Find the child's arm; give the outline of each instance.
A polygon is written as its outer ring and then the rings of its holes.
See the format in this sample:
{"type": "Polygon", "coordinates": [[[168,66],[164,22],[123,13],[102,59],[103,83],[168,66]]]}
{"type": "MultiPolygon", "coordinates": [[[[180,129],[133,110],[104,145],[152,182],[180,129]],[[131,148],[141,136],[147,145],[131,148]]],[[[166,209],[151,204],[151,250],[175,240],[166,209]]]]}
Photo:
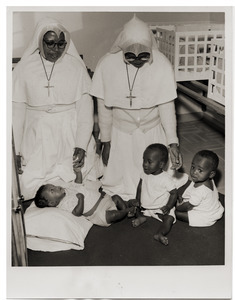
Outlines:
{"type": "Polygon", "coordinates": [[[75,207],[72,212],[73,215],[78,216],[78,217],[82,215],[84,210],[84,195],[81,193],[80,193],[76,194],[76,195],[78,199],[78,203],[75,207]]]}
{"type": "Polygon", "coordinates": [[[200,202],[202,199],[202,197],[200,197],[200,193],[199,195],[197,191],[196,193],[190,193],[190,197],[185,199],[183,197],[183,193],[178,194],[178,197],[176,205],[176,210],[183,212],[186,212],[192,210],[196,205],[191,204],[191,202],[196,203],[200,203],[200,202]]]}
{"type": "Polygon", "coordinates": [[[141,210],[141,197],[142,183],[142,179],[140,178],[137,188],[136,196],[136,200],[137,204],[136,202],[137,205],[133,205],[137,207],[136,208],[135,216],[137,219],[144,216],[143,215],[143,214],[141,210]]]}
{"type": "Polygon", "coordinates": [[[138,202],[139,206],[141,206],[141,195],[142,183],[142,179],[140,179],[140,180],[137,187],[136,199],[138,202]]]}
{"type": "Polygon", "coordinates": [[[178,193],[178,198],[181,199],[183,194],[187,188],[191,183],[193,181],[189,180],[185,183],[185,184],[177,189],[178,193]]]}
{"type": "Polygon", "coordinates": [[[181,203],[177,202],[176,209],[176,210],[180,211],[185,212],[189,211],[193,209],[194,205],[193,206],[190,202],[186,201],[188,202],[184,202],[182,201],[181,203]]]}
{"type": "Polygon", "coordinates": [[[74,181],[76,183],[81,184],[82,182],[82,176],[81,167],[75,167],[74,165],[73,169],[75,173],[76,177],[74,181]]]}
{"type": "Polygon", "coordinates": [[[161,209],[164,215],[165,214],[169,214],[170,210],[175,206],[177,199],[177,190],[176,188],[174,189],[169,192],[170,194],[169,199],[166,205],[163,207],[161,209]]]}

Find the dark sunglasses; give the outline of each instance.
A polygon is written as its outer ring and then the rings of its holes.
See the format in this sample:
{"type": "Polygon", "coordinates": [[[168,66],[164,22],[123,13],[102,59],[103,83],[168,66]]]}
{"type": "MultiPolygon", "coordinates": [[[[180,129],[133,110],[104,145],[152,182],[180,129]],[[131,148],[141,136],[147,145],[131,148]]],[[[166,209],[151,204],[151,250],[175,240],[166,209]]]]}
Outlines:
{"type": "Polygon", "coordinates": [[[130,62],[132,62],[137,60],[144,61],[142,62],[148,61],[150,57],[150,53],[146,52],[144,52],[140,53],[137,57],[134,53],[130,52],[126,52],[128,53],[125,53],[125,59],[130,62]]]}
{"type": "Polygon", "coordinates": [[[49,49],[54,49],[57,44],[58,49],[64,49],[66,47],[67,43],[66,41],[60,41],[56,43],[57,42],[51,41],[46,41],[44,38],[43,40],[49,49]]]}

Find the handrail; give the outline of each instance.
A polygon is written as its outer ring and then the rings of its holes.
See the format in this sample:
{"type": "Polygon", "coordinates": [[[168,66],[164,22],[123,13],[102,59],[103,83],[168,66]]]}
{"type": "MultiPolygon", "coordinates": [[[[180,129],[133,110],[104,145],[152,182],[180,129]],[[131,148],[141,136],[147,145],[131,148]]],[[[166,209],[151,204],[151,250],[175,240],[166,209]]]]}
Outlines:
{"type": "Polygon", "coordinates": [[[196,87],[202,90],[202,91],[207,93],[208,91],[208,86],[200,82],[195,80],[196,81],[190,81],[191,84],[196,87]]]}
{"type": "Polygon", "coordinates": [[[214,113],[221,115],[225,115],[225,106],[222,106],[224,105],[218,103],[212,99],[205,97],[190,89],[186,87],[180,83],[177,83],[177,89],[182,92],[186,94],[195,100],[205,105],[211,109],[214,113]]]}

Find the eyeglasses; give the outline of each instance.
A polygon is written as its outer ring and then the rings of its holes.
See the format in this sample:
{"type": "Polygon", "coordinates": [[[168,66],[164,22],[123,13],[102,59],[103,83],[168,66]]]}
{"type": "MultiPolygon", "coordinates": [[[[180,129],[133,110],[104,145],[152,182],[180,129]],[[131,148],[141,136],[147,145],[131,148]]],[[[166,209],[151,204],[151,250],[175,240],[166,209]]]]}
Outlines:
{"type": "Polygon", "coordinates": [[[66,47],[67,43],[66,41],[60,41],[56,43],[57,42],[51,41],[46,41],[44,38],[43,40],[49,49],[54,49],[57,44],[58,49],[64,49],[66,47]]]}
{"type": "Polygon", "coordinates": [[[137,57],[134,53],[130,52],[126,52],[128,53],[125,53],[125,58],[128,62],[132,62],[138,60],[145,62],[147,62],[150,58],[150,53],[146,52],[140,53],[137,57]]]}

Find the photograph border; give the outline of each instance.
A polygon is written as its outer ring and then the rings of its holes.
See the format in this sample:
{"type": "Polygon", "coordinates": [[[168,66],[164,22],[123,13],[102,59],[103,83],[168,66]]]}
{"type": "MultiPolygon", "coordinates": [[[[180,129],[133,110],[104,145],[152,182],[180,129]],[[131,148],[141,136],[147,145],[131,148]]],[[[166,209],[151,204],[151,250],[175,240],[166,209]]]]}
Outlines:
{"type": "MultiPolygon", "coordinates": [[[[12,267],[10,246],[11,242],[11,220],[10,216],[11,206],[10,200],[6,205],[7,215],[6,219],[7,259],[7,294],[9,298],[74,298],[147,298],[182,299],[187,298],[202,299],[230,299],[232,292],[232,255],[233,233],[232,227],[233,197],[233,189],[232,185],[233,175],[233,154],[233,75],[232,56],[234,48],[232,42],[233,33],[232,7],[213,7],[189,6],[185,7],[169,6],[143,6],[139,7],[130,6],[117,8],[122,11],[129,11],[133,9],[143,12],[148,10],[165,12],[172,11],[176,12],[189,11],[224,12],[226,20],[225,24],[226,32],[225,47],[226,51],[226,99],[225,125],[226,129],[225,158],[225,170],[226,180],[225,184],[226,198],[225,223],[225,266],[179,266],[171,267],[167,266],[135,267],[12,267]],[[142,274],[147,274],[148,281],[143,279],[142,274]]],[[[6,111],[7,120],[6,124],[7,162],[9,158],[11,139],[11,74],[12,44],[11,34],[12,30],[12,12],[17,11],[35,11],[39,10],[52,11],[95,11],[115,11],[117,7],[107,6],[103,7],[91,6],[87,7],[71,6],[56,7],[16,6],[7,8],[7,50],[6,111]]],[[[7,166],[6,199],[11,199],[10,185],[11,179],[11,164],[7,166]]]]}

